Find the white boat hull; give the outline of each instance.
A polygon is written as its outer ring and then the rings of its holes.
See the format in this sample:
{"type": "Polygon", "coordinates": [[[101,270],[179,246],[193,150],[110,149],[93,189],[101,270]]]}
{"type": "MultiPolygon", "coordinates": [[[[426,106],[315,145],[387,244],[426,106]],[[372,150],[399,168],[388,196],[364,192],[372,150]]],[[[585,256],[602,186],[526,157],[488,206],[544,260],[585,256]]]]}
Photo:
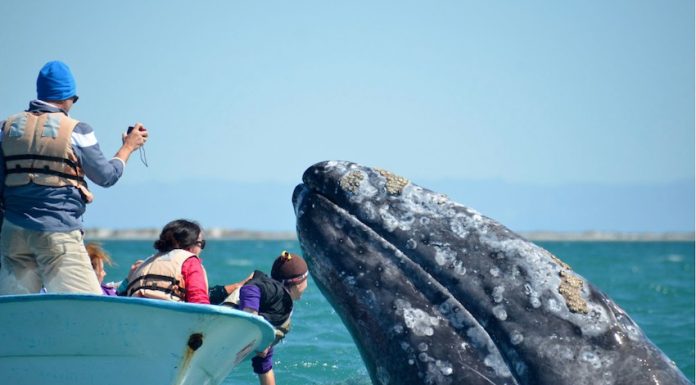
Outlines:
{"type": "Polygon", "coordinates": [[[2,383],[17,385],[36,385],[40,384],[61,385],[92,384],[109,385],[138,384],[207,385],[220,384],[235,366],[272,342],[274,335],[273,327],[258,316],[219,306],[178,303],[156,300],[86,295],[45,295],[0,296],[0,378],[2,383]]]}

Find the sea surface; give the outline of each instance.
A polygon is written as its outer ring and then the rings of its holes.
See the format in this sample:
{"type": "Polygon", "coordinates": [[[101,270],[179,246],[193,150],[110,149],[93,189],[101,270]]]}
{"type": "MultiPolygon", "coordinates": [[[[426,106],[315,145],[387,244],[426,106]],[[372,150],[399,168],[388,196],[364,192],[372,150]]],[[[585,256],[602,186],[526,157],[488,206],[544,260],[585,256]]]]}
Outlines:
{"type": "MultiPolygon", "coordinates": [[[[550,251],[607,294],[632,317],[652,341],[672,359],[690,380],[694,382],[694,242],[536,242],[550,251]]],[[[277,382],[286,385],[328,384],[335,385],[365,385],[372,384],[356,347],[341,320],[310,279],[309,287],[301,301],[296,304],[292,331],[281,345],[276,348],[274,366],[277,382]]],[[[268,272],[275,257],[283,250],[300,253],[301,249],[297,241],[210,240],[202,256],[211,284],[224,284],[239,281],[256,269],[268,272]]],[[[101,241],[118,265],[107,268],[106,281],[124,278],[133,260],[145,258],[153,252],[152,241],[101,241]]],[[[233,370],[224,383],[228,385],[248,384],[253,385],[259,383],[248,361],[233,370]]]]}

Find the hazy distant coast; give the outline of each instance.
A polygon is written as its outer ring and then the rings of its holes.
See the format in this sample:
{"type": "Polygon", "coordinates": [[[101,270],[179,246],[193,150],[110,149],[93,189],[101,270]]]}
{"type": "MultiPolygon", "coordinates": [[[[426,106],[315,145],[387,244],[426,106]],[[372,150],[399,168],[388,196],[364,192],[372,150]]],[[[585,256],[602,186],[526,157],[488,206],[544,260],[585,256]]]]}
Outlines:
{"type": "MultiPolygon", "coordinates": [[[[240,229],[230,229],[211,228],[203,230],[206,239],[256,240],[297,240],[295,231],[280,232],[262,231],[256,231],[240,229]]],[[[129,229],[118,229],[88,228],[85,231],[85,239],[109,240],[113,239],[118,240],[154,240],[158,238],[161,229],[157,228],[129,229]]]]}
{"type": "MultiPolygon", "coordinates": [[[[525,238],[534,241],[658,241],[695,241],[695,232],[609,232],[595,231],[573,232],[534,231],[518,233],[525,238]]],[[[296,233],[292,231],[278,232],[257,231],[238,229],[239,230],[229,229],[214,228],[204,230],[207,239],[254,240],[297,240],[296,233]]],[[[158,237],[160,229],[151,228],[139,229],[115,229],[91,228],[85,230],[85,238],[91,240],[153,240],[158,237]]]]}
{"type": "Polygon", "coordinates": [[[537,241],[647,241],[689,241],[693,242],[695,239],[695,232],[663,232],[659,233],[653,232],[603,232],[599,231],[569,232],[534,231],[536,232],[519,232],[520,235],[530,240],[537,241]]]}

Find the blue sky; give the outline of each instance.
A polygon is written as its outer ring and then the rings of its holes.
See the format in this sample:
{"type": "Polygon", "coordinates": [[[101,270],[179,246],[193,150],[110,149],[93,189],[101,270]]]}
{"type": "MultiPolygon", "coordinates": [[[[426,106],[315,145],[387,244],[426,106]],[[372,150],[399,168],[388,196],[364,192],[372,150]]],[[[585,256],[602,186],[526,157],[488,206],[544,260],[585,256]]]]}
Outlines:
{"type": "Polygon", "coordinates": [[[636,231],[694,230],[694,4],[690,1],[476,1],[294,2],[180,1],[64,2],[58,7],[47,1],[0,1],[5,27],[0,30],[0,45],[5,53],[0,64],[0,116],[20,111],[35,95],[35,77],[45,61],[60,59],[71,65],[81,98],[71,115],[93,126],[104,152],[111,156],[120,144],[120,132],[137,120],[148,126],[152,136],[146,149],[150,167],[144,167],[134,156],[121,182],[109,190],[96,189],[97,199],[84,219],[87,226],[128,227],[159,226],[178,216],[192,217],[209,226],[290,231],[294,227],[290,196],[306,167],[326,159],[343,159],[391,170],[423,186],[438,190],[518,230],[575,230],[590,229],[636,231]]]}

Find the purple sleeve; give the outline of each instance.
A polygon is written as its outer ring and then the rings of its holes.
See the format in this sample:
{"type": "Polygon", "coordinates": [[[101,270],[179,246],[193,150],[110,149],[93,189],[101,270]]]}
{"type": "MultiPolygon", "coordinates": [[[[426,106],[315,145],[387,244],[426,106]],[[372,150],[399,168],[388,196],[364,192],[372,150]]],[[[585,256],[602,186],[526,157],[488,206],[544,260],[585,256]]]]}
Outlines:
{"type": "Polygon", "coordinates": [[[101,285],[101,287],[103,295],[108,296],[117,296],[117,293],[116,288],[103,285],[101,285]]]}
{"type": "Polygon", "coordinates": [[[263,374],[271,370],[273,366],[273,362],[272,358],[273,354],[273,347],[271,347],[265,357],[255,356],[251,359],[253,371],[257,374],[263,374]]]}
{"type": "Polygon", "coordinates": [[[253,285],[244,285],[240,290],[240,296],[238,308],[241,310],[248,308],[252,309],[257,312],[258,312],[260,308],[261,292],[259,286],[253,285]]]}

